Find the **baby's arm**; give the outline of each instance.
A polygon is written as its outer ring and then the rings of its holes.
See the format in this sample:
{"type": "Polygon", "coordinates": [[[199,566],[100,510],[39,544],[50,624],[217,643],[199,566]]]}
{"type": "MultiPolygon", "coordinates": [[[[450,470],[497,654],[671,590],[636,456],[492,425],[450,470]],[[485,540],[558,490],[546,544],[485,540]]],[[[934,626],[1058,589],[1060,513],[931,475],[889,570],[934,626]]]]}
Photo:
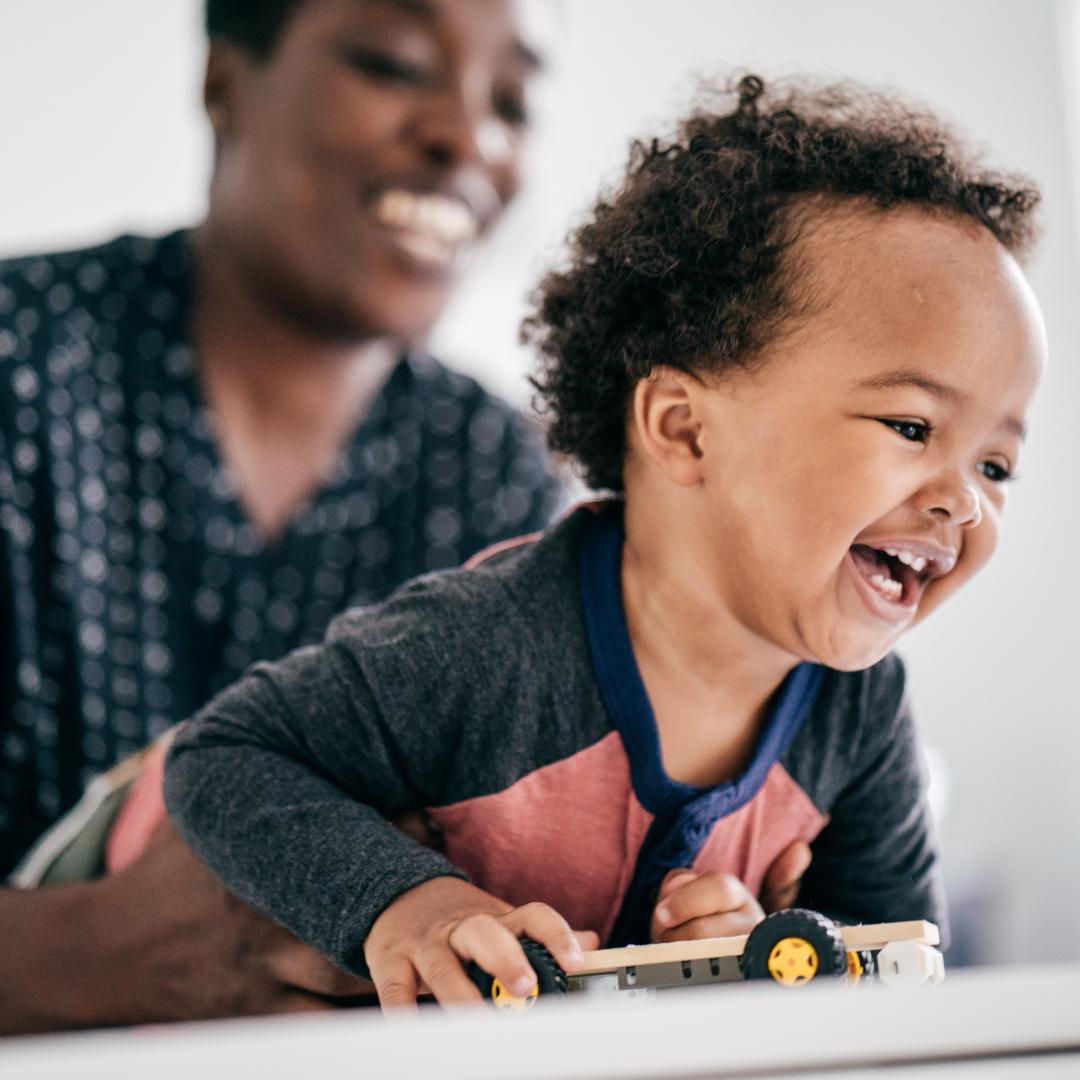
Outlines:
{"type": "Polygon", "coordinates": [[[235,894],[307,940],[348,970],[364,975],[363,943],[375,915],[405,890],[439,875],[461,876],[441,855],[409,839],[387,824],[386,817],[423,803],[381,723],[375,696],[333,640],[321,646],[300,650],[277,664],[263,666],[217,697],[176,738],[166,766],[165,791],[168,810],[188,843],[235,894]]]}
{"type": "Polygon", "coordinates": [[[487,737],[471,723],[476,685],[487,677],[486,663],[505,664],[472,646],[459,620],[418,583],[381,608],[351,612],[336,622],[323,645],[298,651],[275,665],[264,665],[215,700],[177,736],[166,770],[166,801],[178,827],[199,855],[238,896],[320,949],[348,971],[372,976],[385,1003],[406,1003],[425,985],[443,1002],[477,996],[459,961],[475,960],[510,986],[529,970],[516,937],[524,933],[545,944],[568,970],[575,967],[578,949],[569,927],[552,909],[536,904],[516,909],[468,883],[442,856],[415,843],[385,823],[388,816],[445,800],[448,773],[472,772],[487,737]]]}

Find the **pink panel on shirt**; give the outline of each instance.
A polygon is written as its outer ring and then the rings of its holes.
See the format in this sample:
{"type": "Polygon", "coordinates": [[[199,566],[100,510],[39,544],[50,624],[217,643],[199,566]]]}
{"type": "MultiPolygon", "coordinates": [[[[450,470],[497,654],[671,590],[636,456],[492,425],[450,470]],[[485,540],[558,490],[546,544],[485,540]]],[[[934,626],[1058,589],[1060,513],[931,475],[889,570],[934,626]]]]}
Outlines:
{"type": "Polygon", "coordinates": [[[633,794],[628,762],[620,736],[614,731],[593,746],[529,774],[502,792],[427,810],[444,832],[445,855],[480,887],[516,906],[531,901],[544,901],[561,913],[575,929],[598,931],[603,942],[610,933],[631,878],[638,853],[652,819],[633,794]]]}
{"type": "Polygon", "coordinates": [[[742,880],[752,894],[759,895],[765,874],[778,854],[795,840],[813,841],[827,820],[778,761],[772,765],[764,783],[753,799],[733,813],[717,822],[695,860],[693,869],[699,872],[711,870],[729,872],[742,880]]]}
{"type": "Polygon", "coordinates": [[[149,748],[140,773],[133,783],[113,823],[107,840],[105,863],[107,872],[112,873],[121,870],[135,860],[146,846],[153,831],[166,815],[163,793],[163,778],[164,760],[171,738],[171,732],[169,738],[163,738],[149,748]]]}
{"type": "MultiPolygon", "coordinates": [[[[477,552],[463,563],[463,568],[468,569],[475,568],[491,558],[506,551],[534,542],[541,538],[545,533],[541,530],[497,542],[477,552]]],[[[556,523],[565,520],[583,508],[598,514],[612,499],[583,500],[571,506],[559,516],[556,523]]]]}

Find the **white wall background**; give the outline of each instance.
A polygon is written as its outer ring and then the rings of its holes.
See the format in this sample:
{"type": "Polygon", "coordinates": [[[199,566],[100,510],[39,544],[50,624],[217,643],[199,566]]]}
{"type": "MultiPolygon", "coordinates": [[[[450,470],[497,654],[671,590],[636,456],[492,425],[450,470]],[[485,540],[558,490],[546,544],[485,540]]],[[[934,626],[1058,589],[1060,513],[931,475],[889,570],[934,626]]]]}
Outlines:
{"type": "MultiPolygon", "coordinates": [[[[956,930],[993,960],[1080,958],[1080,713],[1071,677],[1080,657],[1080,573],[1072,567],[1080,529],[1080,371],[1075,356],[1080,330],[1076,163],[1080,163],[1080,82],[1073,78],[1080,51],[1076,0],[743,0],[564,0],[566,41],[535,181],[435,334],[439,351],[518,402],[525,402],[527,358],[515,341],[523,296],[557,246],[568,222],[585,207],[600,178],[615,176],[631,133],[647,133],[689,98],[692,74],[751,67],[768,74],[811,72],[889,83],[915,95],[979,137],[997,162],[1029,171],[1044,186],[1048,231],[1031,275],[1049,323],[1053,356],[1001,551],[979,581],[905,643],[923,729],[948,763],[951,781],[943,837],[952,891],[961,902],[956,930]]],[[[161,230],[198,218],[208,169],[209,143],[197,104],[202,56],[199,0],[0,0],[0,255],[92,242],[120,230],[161,230]]]]}

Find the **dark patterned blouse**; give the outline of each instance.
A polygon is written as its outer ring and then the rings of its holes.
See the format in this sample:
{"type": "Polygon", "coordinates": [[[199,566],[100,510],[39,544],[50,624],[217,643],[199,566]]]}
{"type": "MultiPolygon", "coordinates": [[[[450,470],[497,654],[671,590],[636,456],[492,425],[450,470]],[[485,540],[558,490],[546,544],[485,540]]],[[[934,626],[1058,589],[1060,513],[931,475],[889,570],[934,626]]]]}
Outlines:
{"type": "Polygon", "coordinates": [[[8,871],[37,835],[72,804],[89,778],[190,714],[250,665],[320,638],[331,616],[346,606],[381,598],[409,576],[456,564],[493,541],[543,527],[560,499],[539,438],[510,408],[426,355],[402,358],[323,485],[271,546],[246,517],[215,444],[212,414],[201,398],[189,338],[190,236],[181,231],[161,239],[124,237],[96,249],[0,263],[0,875],[8,871]]]}

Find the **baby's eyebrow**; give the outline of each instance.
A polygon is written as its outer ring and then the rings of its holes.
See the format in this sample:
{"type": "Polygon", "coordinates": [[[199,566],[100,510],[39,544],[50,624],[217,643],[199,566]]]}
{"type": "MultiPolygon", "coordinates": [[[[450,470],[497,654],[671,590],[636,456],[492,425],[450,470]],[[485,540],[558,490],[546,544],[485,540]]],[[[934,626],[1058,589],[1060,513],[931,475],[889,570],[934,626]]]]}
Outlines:
{"type": "MultiPolygon", "coordinates": [[[[855,389],[883,390],[901,387],[913,387],[924,391],[937,398],[957,407],[964,405],[969,399],[967,394],[955,387],[939,381],[920,371],[909,369],[899,369],[869,377],[854,384],[855,389]]],[[[1014,416],[1006,416],[1001,423],[1002,427],[1022,440],[1026,438],[1026,425],[1014,416]]]]}
{"type": "Polygon", "coordinates": [[[882,373],[860,381],[855,384],[856,389],[882,390],[908,386],[923,390],[931,395],[954,405],[963,405],[967,400],[967,395],[955,387],[945,384],[921,372],[910,369],[900,369],[894,371],[882,373]]]}

